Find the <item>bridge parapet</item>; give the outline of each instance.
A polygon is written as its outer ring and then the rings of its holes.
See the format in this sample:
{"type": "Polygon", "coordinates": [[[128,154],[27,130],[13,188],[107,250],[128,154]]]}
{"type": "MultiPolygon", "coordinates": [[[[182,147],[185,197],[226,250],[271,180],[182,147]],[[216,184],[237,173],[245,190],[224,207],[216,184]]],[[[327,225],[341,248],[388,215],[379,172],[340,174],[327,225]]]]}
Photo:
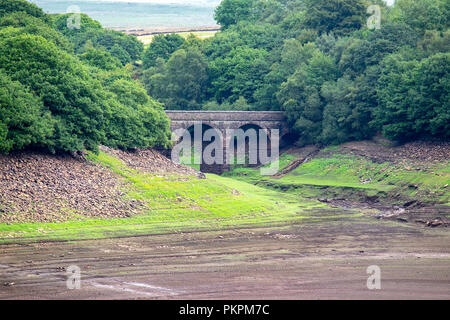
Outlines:
{"type": "Polygon", "coordinates": [[[213,122],[222,121],[249,121],[247,122],[256,121],[285,121],[285,115],[283,112],[275,111],[185,111],[167,110],[166,113],[171,120],[176,121],[215,121],[213,122]]]}
{"type": "MultiPolygon", "coordinates": [[[[252,125],[264,130],[267,134],[270,140],[272,140],[272,134],[273,130],[279,130],[279,138],[290,132],[289,131],[284,112],[274,111],[201,111],[167,110],[166,113],[171,121],[171,131],[179,135],[178,129],[188,129],[196,124],[200,124],[208,126],[216,130],[220,131],[223,141],[224,155],[231,142],[228,130],[239,129],[245,126],[252,125]]],[[[221,173],[229,169],[229,165],[225,164],[221,165],[206,165],[202,163],[201,170],[203,172],[221,173]]],[[[259,145],[256,147],[259,149],[259,145]]]]}

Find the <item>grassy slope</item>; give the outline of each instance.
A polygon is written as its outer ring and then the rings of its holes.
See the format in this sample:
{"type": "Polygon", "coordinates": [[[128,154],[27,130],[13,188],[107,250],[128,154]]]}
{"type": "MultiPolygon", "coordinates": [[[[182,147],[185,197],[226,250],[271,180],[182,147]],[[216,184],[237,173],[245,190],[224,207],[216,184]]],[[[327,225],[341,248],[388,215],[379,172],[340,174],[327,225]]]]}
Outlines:
{"type": "MultiPolygon", "coordinates": [[[[225,175],[250,183],[299,194],[311,197],[318,197],[330,195],[339,195],[350,196],[350,192],[357,193],[359,197],[376,195],[382,198],[396,198],[400,201],[407,199],[418,199],[424,201],[435,201],[449,205],[450,197],[450,188],[445,186],[450,184],[450,162],[431,165],[429,168],[388,163],[375,163],[362,157],[343,155],[337,154],[328,158],[316,158],[302,165],[287,175],[279,179],[267,177],[262,177],[257,169],[238,168],[225,175]]],[[[289,158],[282,157],[282,168],[287,165],[289,158]]]]}
{"type": "Polygon", "coordinates": [[[332,209],[318,202],[306,199],[299,201],[298,197],[255,186],[248,183],[224,177],[209,175],[207,179],[201,180],[183,176],[162,177],[150,174],[143,174],[129,168],[121,161],[104,153],[92,155],[90,159],[108,167],[129,183],[126,191],[126,197],[142,200],[149,208],[141,214],[126,219],[82,219],[61,223],[0,224],[0,243],[11,242],[24,242],[44,240],[67,240],[86,239],[180,232],[217,230],[246,227],[286,225],[308,220],[319,220],[350,216],[356,217],[361,215],[355,212],[332,209]]]}

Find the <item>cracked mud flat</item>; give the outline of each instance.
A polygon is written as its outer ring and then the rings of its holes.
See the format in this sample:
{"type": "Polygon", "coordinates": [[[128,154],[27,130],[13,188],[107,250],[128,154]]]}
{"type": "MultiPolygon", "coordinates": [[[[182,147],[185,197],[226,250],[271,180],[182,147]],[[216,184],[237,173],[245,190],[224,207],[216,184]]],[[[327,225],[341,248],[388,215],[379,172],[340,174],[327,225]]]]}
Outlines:
{"type": "Polygon", "coordinates": [[[357,219],[337,219],[325,222],[310,222],[283,228],[236,229],[227,231],[190,233],[88,241],[4,245],[0,245],[0,299],[450,299],[450,234],[447,228],[432,229],[419,225],[411,225],[362,217],[357,219]],[[81,290],[68,290],[66,286],[67,274],[66,270],[71,264],[81,267],[81,290]],[[368,290],[366,268],[371,265],[378,265],[381,269],[381,290],[368,290]]]}

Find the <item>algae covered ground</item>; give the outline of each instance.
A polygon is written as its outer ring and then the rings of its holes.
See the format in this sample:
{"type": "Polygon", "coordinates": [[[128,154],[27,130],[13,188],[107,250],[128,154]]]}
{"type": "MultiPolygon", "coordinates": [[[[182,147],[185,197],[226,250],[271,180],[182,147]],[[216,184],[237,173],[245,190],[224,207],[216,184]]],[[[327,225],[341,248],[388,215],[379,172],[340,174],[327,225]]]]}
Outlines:
{"type": "MultiPolygon", "coordinates": [[[[363,157],[345,154],[330,154],[323,151],[284,175],[270,178],[260,176],[258,168],[236,168],[225,176],[207,175],[205,180],[194,175],[159,173],[138,169],[134,162],[110,152],[89,155],[86,165],[99,165],[111,172],[121,183],[124,202],[135,204],[135,213],[128,217],[104,219],[72,215],[69,221],[54,223],[26,223],[0,224],[0,276],[1,282],[0,299],[291,299],[448,299],[450,251],[448,229],[443,225],[432,229],[428,225],[373,218],[372,208],[353,207],[338,205],[331,200],[341,198],[360,200],[368,197],[382,203],[412,198],[424,200],[428,197],[448,209],[448,194],[443,187],[448,183],[448,163],[441,161],[421,165],[376,161],[363,157]],[[69,291],[66,284],[69,267],[76,265],[81,273],[81,289],[69,291]],[[368,266],[378,266],[381,271],[381,290],[368,290],[368,266]]],[[[299,159],[299,155],[287,152],[281,156],[281,167],[286,167],[299,159]]]]}
{"type": "MultiPolygon", "coordinates": [[[[316,155],[307,159],[287,173],[274,177],[261,176],[259,168],[247,168],[237,167],[221,176],[207,174],[204,180],[192,175],[151,173],[127,166],[120,158],[110,153],[89,154],[88,162],[98,164],[114,174],[121,183],[121,194],[125,201],[135,207],[129,217],[98,218],[82,216],[72,211],[68,220],[60,222],[2,223],[0,227],[0,243],[92,239],[207,231],[214,231],[261,227],[279,227],[314,222],[341,220],[350,217],[354,219],[365,216],[382,216],[381,206],[386,211],[389,206],[396,208],[386,214],[402,221],[412,220],[434,226],[447,226],[450,217],[449,202],[450,166],[449,161],[382,161],[361,155],[350,154],[340,147],[333,147],[322,150],[316,155]],[[406,209],[412,212],[412,217],[402,216],[406,209]]],[[[280,160],[280,171],[298,159],[298,154],[289,151],[282,154],[280,160]]]]}
{"type": "MultiPolygon", "coordinates": [[[[316,219],[331,218],[336,215],[343,215],[343,213],[317,201],[305,199],[301,201],[289,194],[284,194],[230,178],[207,174],[207,179],[199,179],[193,176],[179,175],[163,175],[143,173],[128,167],[120,159],[102,152],[97,155],[90,154],[90,160],[107,167],[118,175],[125,183],[123,195],[139,204],[140,213],[127,218],[97,219],[78,217],[66,222],[56,223],[26,223],[0,224],[0,242],[22,242],[54,240],[96,239],[101,238],[199,231],[264,226],[288,225],[307,219],[316,219]],[[323,212],[323,216],[317,217],[317,211],[323,212]]],[[[359,215],[355,212],[348,211],[344,215],[359,215]]]]}
{"type": "MultiPolygon", "coordinates": [[[[371,200],[382,201],[392,204],[400,204],[414,200],[432,204],[450,205],[450,164],[449,160],[424,164],[404,162],[400,163],[372,161],[366,157],[354,155],[335,153],[324,156],[318,156],[301,165],[282,177],[265,177],[261,176],[258,169],[252,168],[237,168],[224,174],[225,176],[272,189],[286,192],[292,194],[300,194],[305,197],[316,198],[341,198],[363,201],[371,200]]],[[[295,159],[293,155],[285,154],[281,156],[280,165],[282,169],[295,159]]]]}

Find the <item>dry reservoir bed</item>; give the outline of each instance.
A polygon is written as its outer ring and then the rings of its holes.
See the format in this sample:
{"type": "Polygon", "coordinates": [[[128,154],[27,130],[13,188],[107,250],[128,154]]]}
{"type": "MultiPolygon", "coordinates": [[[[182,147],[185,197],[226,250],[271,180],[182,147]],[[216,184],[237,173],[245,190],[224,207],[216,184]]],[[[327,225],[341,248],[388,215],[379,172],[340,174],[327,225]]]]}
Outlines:
{"type": "Polygon", "coordinates": [[[311,222],[280,228],[238,229],[226,231],[170,234],[127,238],[66,242],[0,245],[0,299],[450,299],[450,238],[447,228],[432,229],[417,225],[410,225],[364,218],[357,221],[340,220],[321,222],[311,222]],[[381,270],[381,290],[368,290],[366,268],[371,265],[378,265],[381,270]],[[75,265],[81,269],[81,289],[67,290],[67,267],[75,265]]]}

